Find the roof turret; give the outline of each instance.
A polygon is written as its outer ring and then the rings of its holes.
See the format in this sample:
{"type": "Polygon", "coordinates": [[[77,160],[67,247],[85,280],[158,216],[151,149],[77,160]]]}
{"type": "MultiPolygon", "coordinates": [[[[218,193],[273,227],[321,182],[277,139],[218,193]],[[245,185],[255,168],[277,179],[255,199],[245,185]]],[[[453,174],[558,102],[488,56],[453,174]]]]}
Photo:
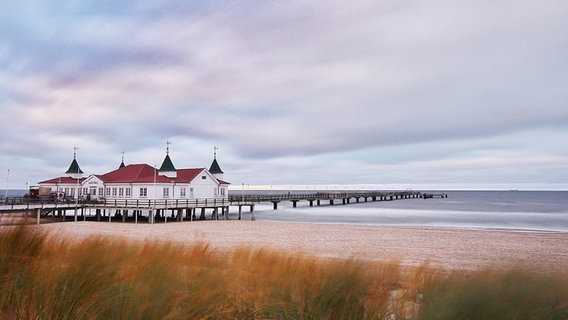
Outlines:
{"type": "Polygon", "coordinates": [[[75,158],[74,158],[69,168],[66,172],[66,174],[82,174],[83,172],[80,168],[75,158]]]}
{"type": "Polygon", "coordinates": [[[209,169],[209,172],[218,178],[222,178],[224,173],[220,167],[216,159],[216,155],[218,148],[216,145],[214,148],[214,158],[212,163],[209,169]]]}
{"type": "Polygon", "coordinates": [[[119,169],[123,168],[124,166],[125,168],[124,159],[124,151],[122,151],[122,155],[121,164],[119,165],[119,169]]]}
{"type": "Polygon", "coordinates": [[[160,174],[162,174],[170,178],[174,178],[177,177],[177,170],[173,164],[169,156],[169,147],[170,143],[171,142],[167,141],[167,146],[166,157],[165,157],[159,170],[160,174]]]}
{"type": "Polygon", "coordinates": [[[162,163],[161,167],[159,169],[160,172],[173,172],[177,171],[177,170],[173,164],[169,156],[169,154],[166,154],[166,156],[162,163]]]}
{"type": "Polygon", "coordinates": [[[224,173],[221,169],[216,159],[214,159],[209,169],[209,172],[213,174],[222,174],[224,173]]]}
{"type": "Polygon", "coordinates": [[[83,172],[80,168],[77,161],[76,160],[76,155],[78,148],[76,147],[74,147],[74,157],[72,163],[71,163],[69,168],[66,172],[66,174],[83,174],[83,172]]]}

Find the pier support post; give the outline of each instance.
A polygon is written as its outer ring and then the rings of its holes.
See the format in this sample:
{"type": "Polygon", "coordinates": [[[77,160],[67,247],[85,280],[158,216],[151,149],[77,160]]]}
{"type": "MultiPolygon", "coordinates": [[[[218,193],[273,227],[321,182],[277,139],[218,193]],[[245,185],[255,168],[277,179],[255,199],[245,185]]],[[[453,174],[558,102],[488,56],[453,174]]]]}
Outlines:
{"type": "Polygon", "coordinates": [[[205,208],[201,208],[200,220],[204,220],[206,219],[205,214],[205,208]]]}
{"type": "Polygon", "coordinates": [[[242,205],[239,205],[238,208],[238,220],[242,220],[242,205]]]}
{"type": "Polygon", "coordinates": [[[297,206],[297,202],[300,200],[291,200],[291,201],[293,204],[293,208],[296,208],[297,206]]]}
{"type": "Polygon", "coordinates": [[[279,201],[272,201],[273,205],[273,210],[277,210],[278,202],[279,201]]]}
{"type": "Polygon", "coordinates": [[[329,205],[334,205],[334,200],[332,199],[329,200],[329,205]]]}
{"type": "Polygon", "coordinates": [[[36,214],[37,222],[38,226],[40,224],[41,208],[37,208],[39,209],[36,209],[36,214]]]}
{"type": "Polygon", "coordinates": [[[251,220],[251,221],[255,221],[256,220],[255,216],[254,205],[253,203],[250,207],[251,215],[252,213],[251,220]]]}
{"type": "Polygon", "coordinates": [[[316,202],[317,206],[320,206],[321,202],[320,204],[320,199],[317,199],[316,202]]]}

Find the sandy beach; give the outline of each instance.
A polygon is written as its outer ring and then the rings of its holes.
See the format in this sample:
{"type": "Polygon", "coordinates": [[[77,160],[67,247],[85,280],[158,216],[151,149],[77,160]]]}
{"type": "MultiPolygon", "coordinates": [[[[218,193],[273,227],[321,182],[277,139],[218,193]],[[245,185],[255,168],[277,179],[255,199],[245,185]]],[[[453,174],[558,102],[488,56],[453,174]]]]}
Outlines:
{"type": "Polygon", "coordinates": [[[564,272],[565,267],[568,263],[568,233],[560,232],[535,232],[500,230],[479,230],[411,228],[333,224],[288,223],[280,222],[245,221],[199,221],[193,222],[158,224],[131,224],[100,222],[73,222],[45,224],[35,227],[47,230],[55,237],[67,237],[78,240],[91,236],[98,235],[112,239],[125,239],[129,241],[141,243],[148,241],[170,241],[186,244],[206,242],[216,249],[225,250],[241,246],[251,246],[255,248],[264,248],[296,254],[309,255],[328,258],[355,258],[380,261],[398,260],[404,265],[418,265],[427,261],[431,266],[447,269],[475,269],[487,267],[505,267],[517,265],[539,270],[552,270],[564,272]]]}

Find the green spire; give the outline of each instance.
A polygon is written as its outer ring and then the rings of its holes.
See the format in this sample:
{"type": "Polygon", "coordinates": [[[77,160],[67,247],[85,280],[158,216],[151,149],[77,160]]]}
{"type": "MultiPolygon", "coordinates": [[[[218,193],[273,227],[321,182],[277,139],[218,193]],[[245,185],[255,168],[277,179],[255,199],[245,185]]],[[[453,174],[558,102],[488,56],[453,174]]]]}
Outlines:
{"type": "Polygon", "coordinates": [[[214,146],[214,159],[210,167],[209,172],[213,174],[222,174],[224,173],[221,169],[216,159],[216,155],[217,151],[219,148],[216,146],[214,146]]]}
{"type": "Polygon", "coordinates": [[[83,172],[80,168],[76,160],[76,155],[78,148],[76,147],[74,147],[74,158],[69,168],[66,172],[66,174],[83,174],[83,172]]]}
{"type": "Polygon", "coordinates": [[[209,172],[213,174],[222,174],[224,173],[221,169],[216,159],[214,159],[209,169],[209,172]]]}
{"type": "Polygon", "coordinates": [[[169,156],[169,154],[167,154],[159,170],[159,171],[164,172],[168,172],[177,171],[172,162],[169,156]]]}
{"type": "Polygon", "coordinates": [[[122,151],[122,158],[120,166],[119,164],[119,169],[123,168],[124,166],[125,168],[124,159],[124,151],[122,151]]]}
{"type": "Polygon", "coordinates": [[[68,174],[78,174],[76,173],[82,174],[83,172],[80,168],[76,160],[77,159],[73,159],[73,160],[69,168],[66,172],[68,174]]]}

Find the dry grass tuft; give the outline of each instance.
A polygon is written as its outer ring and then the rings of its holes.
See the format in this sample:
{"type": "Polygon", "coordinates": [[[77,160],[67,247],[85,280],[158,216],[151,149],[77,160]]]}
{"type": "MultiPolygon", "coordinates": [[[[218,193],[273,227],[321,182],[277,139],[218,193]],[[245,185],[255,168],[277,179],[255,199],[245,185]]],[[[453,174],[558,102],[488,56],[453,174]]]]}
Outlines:
{"type": "Polygon", "coordinates": [[[407,319],[512,318],[530,318],[567,319],[566,279],[558,275],[541,275],[519,269],[502,272],[491,271],[448,274],[438,272],[425,264],[417,268],[403,268],[398,262],[384,263],[366,262],[358,259],[332,260],[296,256],[268,250],[255,250],[244,247],[228,252],[214,251],[205,242],[187,246],[158,242],[130,243],[95,236],[79,242],[55,239],[31,227],[4,227],[0,229],[0,319],[407,319]]]}

